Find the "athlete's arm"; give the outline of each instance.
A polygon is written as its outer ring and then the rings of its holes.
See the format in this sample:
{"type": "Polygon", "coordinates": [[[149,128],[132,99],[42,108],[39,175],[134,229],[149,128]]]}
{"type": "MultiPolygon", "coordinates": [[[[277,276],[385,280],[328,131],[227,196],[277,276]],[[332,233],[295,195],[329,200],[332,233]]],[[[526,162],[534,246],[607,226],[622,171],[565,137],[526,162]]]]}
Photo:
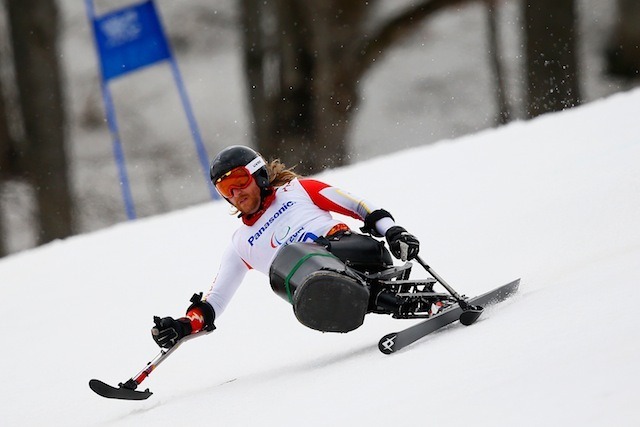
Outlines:
{"type": "Polygon", "coordinates": [[[229,303],[250,268],[237,253],[231,244],[228,246],[222,257],[220,268],[216,277],[210,289],[206,294],[204,299],[213,307],[217,320],[229,303]]]}
{"type": "Polygon", "coordinates": [[[388,212],[369,201],[365,199],[338,188],[317,180],[307,178],[298,180],[313,202],[315,204],[322,209],[346,215],[365,222],[365,231],[371,232],[375,235],[384,236],[387,230],[391,227],[395,225],[393,218],[388,212]]]}

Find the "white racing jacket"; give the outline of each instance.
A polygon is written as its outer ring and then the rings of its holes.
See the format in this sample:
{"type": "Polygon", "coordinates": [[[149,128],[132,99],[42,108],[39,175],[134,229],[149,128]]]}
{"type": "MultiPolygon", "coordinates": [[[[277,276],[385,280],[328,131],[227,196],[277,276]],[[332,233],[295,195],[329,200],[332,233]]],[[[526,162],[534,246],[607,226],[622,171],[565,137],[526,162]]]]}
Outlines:
{"type": "MultiPolygon", "coordinates": [[[[350,216],[362,220],[370,213],[380,208],[365,200],[319,181],[311,179],[295,179],[285,185],[276,189],[274,199],[258,219],[250,222],[243,221],[243,225],[234,233],[231,244],[223,254],[219,271],[205,299],[213,307],[217,319],[221,315],[236,291],[249,269],[254,269],[268,275],[270,266],[279,249],[291,243],[314,241],[320,236],[324,236],[341,222],[331,216],[330,211],[350,216]]],[[[394,223],[390,217],[384,217],[376,223],[376,230],[383,235],[394,223]]]]}

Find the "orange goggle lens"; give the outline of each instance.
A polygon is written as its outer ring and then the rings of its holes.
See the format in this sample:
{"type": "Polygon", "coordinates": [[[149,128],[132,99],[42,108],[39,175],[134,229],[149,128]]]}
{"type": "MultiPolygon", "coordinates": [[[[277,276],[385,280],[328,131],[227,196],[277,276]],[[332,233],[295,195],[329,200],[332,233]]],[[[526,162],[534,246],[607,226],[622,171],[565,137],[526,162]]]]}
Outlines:
{"type": "Polygon", "coordinates": [[[215,186],[218,192],[225,198],[232,198],[232,189],[242,189],[248,187],[251,182],[252,177],[246,167],[242,166],[231,170],[215,181],[215,186]]]}

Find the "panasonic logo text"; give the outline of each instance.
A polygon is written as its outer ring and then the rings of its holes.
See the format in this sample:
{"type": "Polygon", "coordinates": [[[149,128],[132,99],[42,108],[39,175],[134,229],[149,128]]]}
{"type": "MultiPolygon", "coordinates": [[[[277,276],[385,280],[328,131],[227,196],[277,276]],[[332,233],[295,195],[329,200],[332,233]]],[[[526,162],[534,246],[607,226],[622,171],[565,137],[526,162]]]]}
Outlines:
{"type": "Polygon", "coordinates": [[[296,203],[292,201],[289,201],[282,204],[282,206],[255,232],[248,240],[248,242],[252,247],[254,244],[270,226],[279,216],[286,212],[289,208],[296,203]]]}

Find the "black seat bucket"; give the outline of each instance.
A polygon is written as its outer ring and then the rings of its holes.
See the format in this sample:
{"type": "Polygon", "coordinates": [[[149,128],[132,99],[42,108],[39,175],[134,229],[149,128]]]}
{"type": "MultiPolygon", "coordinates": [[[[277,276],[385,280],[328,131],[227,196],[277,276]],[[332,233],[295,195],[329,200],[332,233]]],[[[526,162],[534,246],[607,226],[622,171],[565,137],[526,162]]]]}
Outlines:
{"type": "Polygon", "coordinates": [[[362,325],[368,307],[369,291],[359,279],[348,271],[344,263],[322,246],[312,243],[295,243],[284,247],[278,253],[271,266],[269,275],[271,286],[275,293],[292,304],[297,319],[307,327],[325,332],[348,332],[362,325]]]}

